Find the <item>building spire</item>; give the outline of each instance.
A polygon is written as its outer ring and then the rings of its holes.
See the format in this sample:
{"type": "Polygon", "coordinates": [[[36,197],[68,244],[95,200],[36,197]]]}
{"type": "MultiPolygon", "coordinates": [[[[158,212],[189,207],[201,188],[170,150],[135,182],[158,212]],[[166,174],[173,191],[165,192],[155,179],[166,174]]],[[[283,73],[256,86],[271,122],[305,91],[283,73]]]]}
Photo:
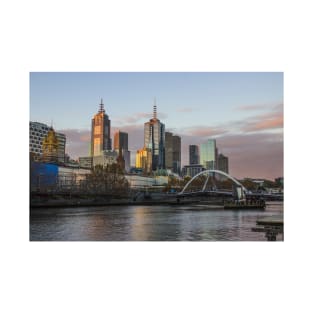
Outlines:
{"type": "Polygon", "coordinates": [[[154,96],[154,100],[153,113],[153,118],[156,119],[157,119],[157,108],[156,103],[156,99],[154,96]]]}
{"type": "Polygon", "coordinates": [[[101,97],[101,103],[99,105],[99,113],[101,112],[105,112],[104,111],[103,99],[101,97]]]}

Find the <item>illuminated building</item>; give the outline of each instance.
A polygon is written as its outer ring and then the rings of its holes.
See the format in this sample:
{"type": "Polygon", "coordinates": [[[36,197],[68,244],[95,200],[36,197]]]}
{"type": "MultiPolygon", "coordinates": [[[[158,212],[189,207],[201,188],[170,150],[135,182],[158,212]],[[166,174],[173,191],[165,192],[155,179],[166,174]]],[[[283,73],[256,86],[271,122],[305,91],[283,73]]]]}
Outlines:
{"type": "Polygon", "coordinates": [[[153,118],[148,122],[144,123],[144,146],[149,149],[151,149],[152,154],[151,165],[151,170],[154,171],[158,169],[165,169],[165,126],[157,117],[157,109],[155,104],[154,106],[153,118]]]}
{"type": "Polygon", "coordinates": [[[101,151],[106,150],[111,150],[112,148],[110,134],[110,127],[111,129],[110,121],[108,116],[105,112],[103,102],[101,98],[101,102],[99,106],[99,110],[97,114],[95,114],[92,120],[91,139],[91,156],[96,156],[101,155],[101,151]]]}
{"type": "Polygon", "coordinates": [[[217,155],[216,140],[214,139],[208,139],[205,143],[201,144],[200,149],[200,164],[205,168],[211,170],[217,169],[217,155]]]}
{"type": "MultiPolygon", "coordinates": [[[[35,159],[41,159],[43,152],[43,140],[47,137],[50,127],[49,127],[45,124],[37,122],[31,122],[30,120],[29,127],[29,152],[33,153],[35,157],[35,159]]],[[[65,153],[66,137],[65,135],[61,133],[55,132],[56,137],[58,141],[57,154],[57,162],[62,163],[66,162],[65,161],[65,153]]]]}
{"type": "Polygon", "coordinates": [[[47,136],[43,139],[42,148],[42,160],[47,163],[57,163],[58,159],[58,140],[56,136],[55,132],[52,127],[51,127],[48,132],[47,136]]]}
{"type": "Polygon", "coordinates": [[[136,157],[136,168],[140,168],[142,169],[144,173],[150,173],[152,169],[151,170],[152,162],[152,153],[151,149],[147,148],[142,148],[144,149],[137,150],[136,157]]]}

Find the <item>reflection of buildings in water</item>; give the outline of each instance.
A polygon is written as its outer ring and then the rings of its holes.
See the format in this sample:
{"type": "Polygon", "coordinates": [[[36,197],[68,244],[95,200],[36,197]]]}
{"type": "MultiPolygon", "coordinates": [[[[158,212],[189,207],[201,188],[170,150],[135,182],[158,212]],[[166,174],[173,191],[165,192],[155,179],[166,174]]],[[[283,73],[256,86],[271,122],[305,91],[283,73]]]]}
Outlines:
{"type": "Polygon", "coordinates": [[[131,222],[130,221],[131,231],[131,240],[140,241],[150,240],[149,239],[149,229],[147,226],[147,208],[139,206],[133,208],[133,218],[131,222]]]}
{"type": "Polygon", "coordinates": [[[140,240],[138,241],[147,240],[161,241],[170,240],[180,240],[179,230],[179,226],[176,220],[177,212],[169,207],[154,206],[146,207],[141,207],[139,206],[134,208],[133,217],[131,224],[131,240],[140,240]]]}

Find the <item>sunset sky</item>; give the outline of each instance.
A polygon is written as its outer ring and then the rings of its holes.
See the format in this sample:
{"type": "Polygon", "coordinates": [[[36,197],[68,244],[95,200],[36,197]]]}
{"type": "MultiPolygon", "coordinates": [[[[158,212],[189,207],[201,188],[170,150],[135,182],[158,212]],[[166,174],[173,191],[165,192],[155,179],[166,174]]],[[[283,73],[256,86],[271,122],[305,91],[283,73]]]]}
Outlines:
{"type": "Polygon", "coordinates": [[[129,133],[129,147],[132,153],[132,163],[134,163],[136,150],[143,147],[143,125],[152,115],[153,102],[155,96],[159,119],[165,124],[166,130],[182,137],[182,165],[188,164],[188,145],[201,143],[210,138],[216,138],[219,151],[229,157],[230,174],[238,178],[249,177],[273,179],[283,175],[283,73],[278,72],[272,73],[263,72],[255,73],[213,73],[191,72],[163,73],[159,72],[109,73],[30,73],[30,120],[53,125],[57,131],[65,133],[67,138],[66,151],[73,159],[89,154],[91,119],[98,109],[102,97],[105,110],[111,120],[111,138],[118,129],[129,133]]]}

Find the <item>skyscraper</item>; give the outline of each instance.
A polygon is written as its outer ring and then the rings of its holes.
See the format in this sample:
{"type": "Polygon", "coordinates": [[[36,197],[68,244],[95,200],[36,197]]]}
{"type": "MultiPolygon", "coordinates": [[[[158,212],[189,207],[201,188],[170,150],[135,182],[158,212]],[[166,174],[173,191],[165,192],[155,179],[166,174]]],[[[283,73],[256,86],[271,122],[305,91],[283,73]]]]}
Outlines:
{"type": "Polygon", "coordinates": [[[199,146],[195,145],[189,145],[189,165],[198,165],[200,163],[199,156],[199,146]]]}
{"type": "Polygon", "coordinates": [[[152,150],[152,162],[151,167],[153,171],[159,169],[165,169],[165,126],[157,117],[157,108],[154,104],[153,117],[149,122],[144,123],[144,147],[152,150]]]}
{"type": "Polygon", "coordinates": [[[95,156],[100,155],[102,151],[107,150],[107,151],[112,149],[111,139],[110,134],[110,130],[111,126],[109,117],[105,112],[103,102],[101,98],[101,102],[99,106],[99,110],[97,114],[95,114],[92,120],[91,143],[91,156],[95,156]]]}
{"type": "Polygon", "coordinates": [[[168,169],[174,172],[175,173],[180,174],[181,168],[181,137],[174,135],[170,132],[165,132],[165,163],[166,169],[168,169]]]}
{"type": "Polygon", "coordinates": [[[224,156],[223,154],[219,154],[218,157],[218,169],[226,173],[229,173],[229,170],[228,157],[224,156]]]}
{"type": "Polygon", "coordinates": [[[125,163],[125,170],[128,171],[130,170],[130,151],[128,151],[128,133],[119,131],[117,131],[114,135],[114,149],[120,156],[120,151],[124,159],[125,163]]]}
{"type": "Polygon", "coordinates": [[[200,163],[204,168],[214,170],[212,169],[217,169],[217,155],[216,140],[214,139],[208,139],[206,143],[201,144],[200,149],[200,163]]]}

